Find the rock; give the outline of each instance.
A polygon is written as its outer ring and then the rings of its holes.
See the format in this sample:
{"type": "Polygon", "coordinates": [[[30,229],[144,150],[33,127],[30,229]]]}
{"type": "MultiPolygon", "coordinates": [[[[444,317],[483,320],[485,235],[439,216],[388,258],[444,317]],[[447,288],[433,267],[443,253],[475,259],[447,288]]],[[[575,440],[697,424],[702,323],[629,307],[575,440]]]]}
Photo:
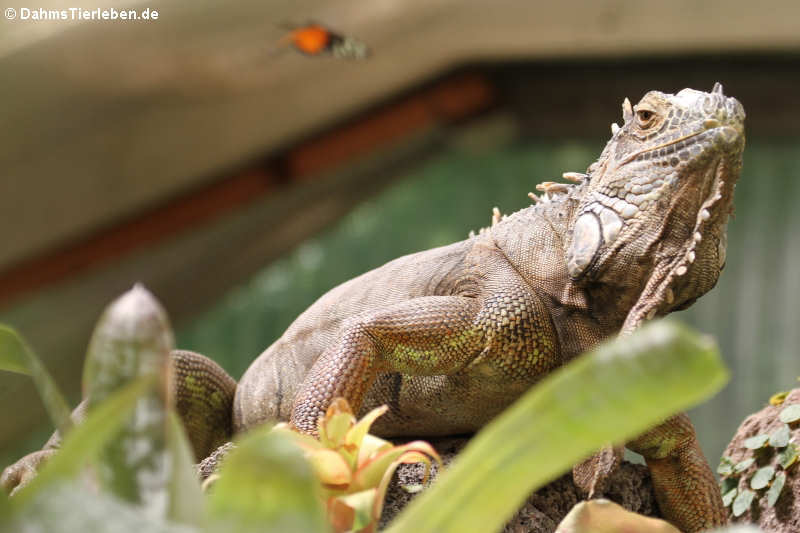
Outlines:
{"type": "MultiPolygon", "coordinates": [[[[580,489],[573,483],[571,471],[532,494],[517,513],[504,527],[503,533],[553,533],[558,525],[575,504],[583,500],[580,489]]],[[[598,495],[613,501],[632,511],[649,516],[660,516],[656,504],[649,473],[645,466],[632,464],[624,461],[607,484],[608,488],[606,492],[598,495]]],[[[417,495],[408,493],[402,486],[419,484],[422,480],[423,468],[422,464],[400,465],[386,496],[380,527],[384,527],[417,495]]],[[[440,454],[446,466],[469,441],[465,437],[464,438],[440,439],[430,441],[440,454]]]]}
{"type": "MultiPolygon", "coordinates": [[[[793,389],[781,405],[769,405],[743,421],[724,453],[723,460],[730,459],[729,468],[750,459],[754,459],[751,465],[739,472],[723,476],[723,482],[736,487],[738,492],[749,490],[756,494],[752,502],[740,516],[733,517],[733,502],[728,508],[729,516],[734,523],[754,523],[765,531],[773,533],[795,533],[800,531],[800,481],[796,462],[784,469],[779,463],[781,452],[785,452],[787,448],[783,446],[772,445],[768,442],[762,447],[756,450],[750,449],[744,444],[747,439],[761,435],[772,435],[785,425],[778,416],[787,406],[800,404],[800,389],[793,389]],[[751,483],[756,472],[760,469],[772,466],[777,477],[782,471],[786,476],[785,484],[773,506],[769,505],[769,497],[770,485],[775,483],[776,476],[772,478],[770,484],[760,488],[753,489],[751,483]]],[[[791,445],[800,444],[800,424],[793,422],[790,426],[791,445]]],[[[756,444],[757,439],[748,443],[751,448],[756,444]]],[[[755,487],[761,487],[757,480],[755,487]]],[[[773,440],[773,444],[781,442],[773,440]]]]}
{"type": "MultiPolygon", "coordinates": [[[[503,533],[552,533],[574,505],[583,500],[580,489],[572,482],[572,473],[568,472],[531,495],[519,511],[505,526],[503,533]]],[[[597,495],[617,503],[628,510],[649,516],[659,517],[649,472],[645,466],[623,461],[620,467],[604,485],[608,487],[605,492],[597,495]]],[[[422,482],[424,467],[420,463],[400,465],[387,492],[380,524],[381,530],[420,492],[410,493],[403,487],[417,485],[422,482]]],[[[428,441],[439,451],[445,465],[449,464],[469,440],[466,438],[447,438],[428,441]]],[[[233,447],[232,442],[222,446],[197,466],[199,475],[204,480],[214,472],[224,457],[233,447]]],[[[436,478],[436,468],[434,464],[431,480],[436,478]]]]}

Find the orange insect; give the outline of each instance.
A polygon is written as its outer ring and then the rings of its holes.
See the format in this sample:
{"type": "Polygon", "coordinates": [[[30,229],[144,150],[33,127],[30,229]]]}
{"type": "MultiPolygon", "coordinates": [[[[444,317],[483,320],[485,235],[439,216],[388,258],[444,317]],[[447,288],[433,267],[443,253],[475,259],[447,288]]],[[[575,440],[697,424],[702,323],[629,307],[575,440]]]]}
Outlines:
{"type": "Polygon", "coordinates": [[[280,40],[281,44],[290,45],[304,54],[315,56],[325,53],[329,53],[338,58],[349,59],[365,59],[369,54],[369,50],[365,43],[352,37],[339,34],[320,24],[311,23],[300,27],[290,27],[289,33],[280,40]]]}

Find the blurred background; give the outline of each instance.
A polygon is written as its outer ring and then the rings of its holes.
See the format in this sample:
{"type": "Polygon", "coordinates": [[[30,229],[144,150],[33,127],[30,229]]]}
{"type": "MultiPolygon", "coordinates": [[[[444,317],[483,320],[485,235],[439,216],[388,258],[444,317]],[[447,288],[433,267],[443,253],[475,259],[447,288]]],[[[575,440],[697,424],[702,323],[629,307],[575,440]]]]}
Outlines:
{"type": "MultiPolygon", "coordinates": [[[[748,143],[729,238],[727,266],[716,288],[677,318],[717,337],[733,377],[724,392],[691,412],[709,461],[715,463],[742,419],[765,404],[772,393],[794,387],[800,372],[800,234],[800,2],[727,0],[650,2],[621,0],[538,2],[515,1],[393,0],[281,0],[236,2],[81,1],[81,9],[157,10],[157,20],[22,20],[23,7],[63,10],[74,4],[52,0],[33,5],[6,2],[0,29],[0,317],[27,337],[74,401],[78,402],[83,355],[94,323],[106,304],[139,280],[163,301],[175,326],[178,346],[213,356],[236,378],[316,298],[337,284],[400,255],[464,239],[470,230],[489,225],[492,206],[508,214],[529,204],[526,193],[542,180],[558,180],[563,171],[583,171],[600,154],[625,96],[635,102],[650,88],[674,93],[687,86],[708,91],[717,80],[746,106],[748,143]],[[286,27],[313,22],[339,33],[347,43],[370,47],[367,59],[349,59],[337,53],[301,54],[286,27]]],[[[0,373],[0,465],[41,445],[51,430],[28,377],[0,373]]]]}

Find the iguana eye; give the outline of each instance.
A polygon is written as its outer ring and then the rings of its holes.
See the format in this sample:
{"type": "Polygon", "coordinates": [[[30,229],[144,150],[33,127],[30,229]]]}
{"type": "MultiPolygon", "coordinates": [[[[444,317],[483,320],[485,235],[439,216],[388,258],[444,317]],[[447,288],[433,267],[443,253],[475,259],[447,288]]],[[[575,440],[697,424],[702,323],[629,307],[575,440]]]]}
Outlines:
{"type": "Polygon", "coordinates": [[[654,112],[646,109],[641,109],[636,111],[637,118],[638,124],[642,129],[645,129],[651,125],[651,122],[655,114],[654,112]]]}

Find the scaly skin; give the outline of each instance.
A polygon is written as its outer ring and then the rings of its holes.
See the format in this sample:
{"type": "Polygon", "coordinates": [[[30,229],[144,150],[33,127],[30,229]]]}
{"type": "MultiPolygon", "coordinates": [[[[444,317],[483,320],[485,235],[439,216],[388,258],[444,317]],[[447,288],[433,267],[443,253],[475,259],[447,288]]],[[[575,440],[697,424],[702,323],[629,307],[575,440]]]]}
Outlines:
{"type": "MultiPolygon", "coordinates": [[[[650,91],[634,108],[626,99],[623,105],[624,126],[612,126],[613,136],[587,174],[564,175],[577,184],[542,183],[537,204],[506,217],[495,214],[493,225],[465,241],[400,258],[331,290],[307,310],[251,366],[236,389],[233,405],[233,430],[242,431],[269,420],[289,420],[301,431],[314,434],[316,422],[334,397],[343,396],[361,413],[386,402],[391,410],[373,426],[375,432],[386,437],[444,435],[476,431],[550,371],[611,335],[630,333],[644,321],[686,307],[714,286],[724,262],[726,220],[732,209],[733,187],[741,168],[744,112],[737,100],[725,97],[719,84],[710,94],[687,89],[673,95],[650,91]]],[[[627,445],[647,458],[662,513],[684,531],[699,531],[725,522],[719,491],[686,415],[677,415],[627,445]]],[[[186,372],[178,367],[176,393],[186,395],[186,372]]],[[[616,454],[604,454],[594,464],[613,468],[616,454]]],[[[590,460],[575,471],[578,478],[593,468],[590,460]]],[[[226,392],[230,382],[216,378],[226,392]]],[[[201,455],[206,445],[195,446],[201,455]]]]}

